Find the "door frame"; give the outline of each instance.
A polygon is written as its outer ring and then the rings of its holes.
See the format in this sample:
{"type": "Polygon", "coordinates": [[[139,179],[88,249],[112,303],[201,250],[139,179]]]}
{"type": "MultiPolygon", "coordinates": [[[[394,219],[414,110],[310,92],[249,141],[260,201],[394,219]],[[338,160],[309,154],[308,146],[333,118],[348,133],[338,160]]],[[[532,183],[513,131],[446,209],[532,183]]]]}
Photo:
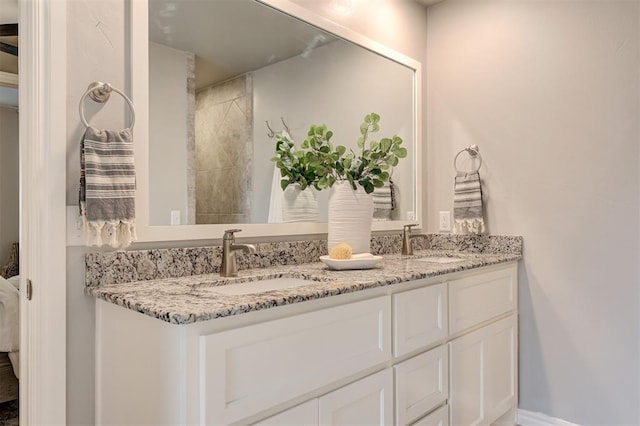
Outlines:
{"type": "Polygon", "coordinates": [[[63,0],[19,0],[19,34],[20,38],[19,75],[20,203],[21,345],[20,364],[20,425],[66,424],[66,237],[65,232],[66,170],[66,6],[63,0]],[[27,300],[27,279],[34,283],[32,300],[27,300]]]}

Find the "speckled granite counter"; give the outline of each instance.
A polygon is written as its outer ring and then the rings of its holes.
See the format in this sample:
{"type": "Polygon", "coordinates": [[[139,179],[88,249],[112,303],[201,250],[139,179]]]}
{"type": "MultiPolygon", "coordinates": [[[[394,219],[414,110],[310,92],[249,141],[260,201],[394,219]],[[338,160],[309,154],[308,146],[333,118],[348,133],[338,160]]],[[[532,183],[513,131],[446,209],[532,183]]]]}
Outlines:
{"type": "Polygon", "coordinates": [[[521,237],[513,237],[518,239],[515,250],[499,250],[490,253],[474,251],[444,250],[420,250],[412,258],[391,253],[384,255],[384,259],[376,268],[367,270],[331,271],[321,262],[274,266],[241,270],[239,278],[223,278],[214,273],[137,281],[102,284],[95,280],[86,287],[87,294],[174,324],[186,324],[316,299],[466,270],[520,259],[522,243],[521,237]],[[262,278],[303,277],[310,280],[308,285],[247,295],[225,295],[215,291],[217,285],[233,285],[250,280],[257,275],[262,278]],[[417,260],[425,256],[454,256],[464,259],[454,263],[434,263],[417,260]]]}

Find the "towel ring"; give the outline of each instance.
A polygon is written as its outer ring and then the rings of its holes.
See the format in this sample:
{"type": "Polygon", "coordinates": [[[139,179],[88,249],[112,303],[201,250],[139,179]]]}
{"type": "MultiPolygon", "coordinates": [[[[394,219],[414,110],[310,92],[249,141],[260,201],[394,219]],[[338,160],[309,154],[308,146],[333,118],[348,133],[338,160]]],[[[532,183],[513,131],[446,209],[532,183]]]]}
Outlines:
{"type": "Polygon", "coordinates": [[[107,83],[97,82],[92,82],[80,99],[79,104],[79,112],[81,120],[84,126],[89,128],[89,125],[84,114],[84,101],[88,95],[94,102],[103,103],[107,102],[112,91],[117,93],[122,96],[129,106],[131,114],[131,122],[128,129],[132,129],[135,122],[135,110],[132,102],[123,92],[107,83]]]}
{"type": "Polygon", "coordinates": [[[479,171],[482,165],[482,158],[479,152],[479,147],[474,144],[463,149],[458,152],[454,158],[453,163],[454,168],[457,173],[465,173],[463,174],[475,173],[479,171]],[[479,163],[476,169],[472,171],[468,172],[464,172],[459,170],[457,166],[457,162],[458,158],[463,152],[467,152],[470,157],[479,159],[479,163]]]}

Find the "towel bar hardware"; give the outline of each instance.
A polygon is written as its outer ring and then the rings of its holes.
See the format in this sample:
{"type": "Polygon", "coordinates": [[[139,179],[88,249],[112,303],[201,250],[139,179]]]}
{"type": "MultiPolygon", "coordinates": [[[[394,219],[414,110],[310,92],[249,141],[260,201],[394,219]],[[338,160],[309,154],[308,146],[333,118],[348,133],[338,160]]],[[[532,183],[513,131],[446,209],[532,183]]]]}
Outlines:
{"type": "Polygon", "coordinates": [[[273,138],[275,135],[275,131],[271,128],[269,123],[268,120],[265,120],[267,128],[269,129],[268,137],[271,138],[273,138]]]}
{"type": "Polygon", "coordinates": [[[112,91],[117,93],[122,96],[130,108],[131,114],[131,122],[128,129],[132,129],[135,122],[135,112],[133,103],[123,92],[107,83],[99,82],[92,82],[80,99],[79,104],[79,111],[81,120],[85,127],[90,127],[84,115],[84,101],[88,95],[93,101],[100,103],[106,103],[109,99],[112,91]]]}
{"type": "Polygon", "coordinates": [[[474,144],[463,149],[458,152],[454,158],[453,163],[454,168],[457,173],[466,173],[464,174],[474,173],[478,172],[482,165],[482,158],[479,151],[479,147],[474,144]],[[472,159],[478,159],[479,163],[476,169],[469,172],[465,172],[458,169],[457,165],[457,161],[459,157],[463,152],[467,152],[472,159]]]}
{"type": "MultiPolygon", "coordinates": [[[[271,127],[267,119],[266,121],[265,119],[266,125],[269,130],[268,134],[267,134],[269,138],[273,138],[274,137],[276,133],[271,127]]],[[[290,130],[283,117],[281,117],[281,121],[283,125],[285,130],[286,130],[287,134],[290,134],[290,130]]]]}

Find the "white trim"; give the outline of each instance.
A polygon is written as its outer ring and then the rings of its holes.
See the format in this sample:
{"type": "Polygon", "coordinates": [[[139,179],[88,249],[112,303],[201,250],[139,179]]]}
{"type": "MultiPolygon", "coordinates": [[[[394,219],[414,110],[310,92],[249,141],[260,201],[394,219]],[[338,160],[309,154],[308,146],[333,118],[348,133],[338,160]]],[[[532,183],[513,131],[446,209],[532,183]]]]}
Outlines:
{"type": "MultiPolygon", "coordinates": [[[[238,237],[312,236],[327,233],[327,223],[241,224],[209,225],[151,226],[149,222],[148,199],[149,195],[148,182],[148,123],[148,6],[146,1],[131,1],[130,27],[131,39],[131,97],[136,107],[136,125],[133,132],[136,148],[135,158],[137,179],[136,226],[139,242],[162,241],[208,240],[221,238],[225,229],[239,227],[244,230],[238,237]]],[[[422,78],[421,63],[378,42],[319,15],[289,0],[257,0],[263,3],[362,46],[415,70],[414,82],[415,86],[415,112],[414,116],[415,156],[414,162],[416,183],[414,196],[415,202],[415,220],[381,221],[373,221],[372,231],[396,231],[406,224],[417,223],[421,228],[423,219],[422,206],[422,174],[420,166],[422,153],[422,78]]]]}
{"type": "Polygon", "coordinates": [[[66,3],[55,0],[19,0],[19,20],[21,53],[19,58],[20,150],[20,226],[21,312],[20,425],[66,424],[66,271],[65,224],[66,152],[66,3]],[[33,299],[26,301],[25,283],[28,278],[33,282],[33,299]]]}
{"type": "Polygon", "coordinates": [[[579,425],[560,419],[548,416],[544,414],[536,412],[532,412],[521,409],[518,409],[517,420],[518,418],[518,425],[523,426],[579,426],[579,425]]]}

